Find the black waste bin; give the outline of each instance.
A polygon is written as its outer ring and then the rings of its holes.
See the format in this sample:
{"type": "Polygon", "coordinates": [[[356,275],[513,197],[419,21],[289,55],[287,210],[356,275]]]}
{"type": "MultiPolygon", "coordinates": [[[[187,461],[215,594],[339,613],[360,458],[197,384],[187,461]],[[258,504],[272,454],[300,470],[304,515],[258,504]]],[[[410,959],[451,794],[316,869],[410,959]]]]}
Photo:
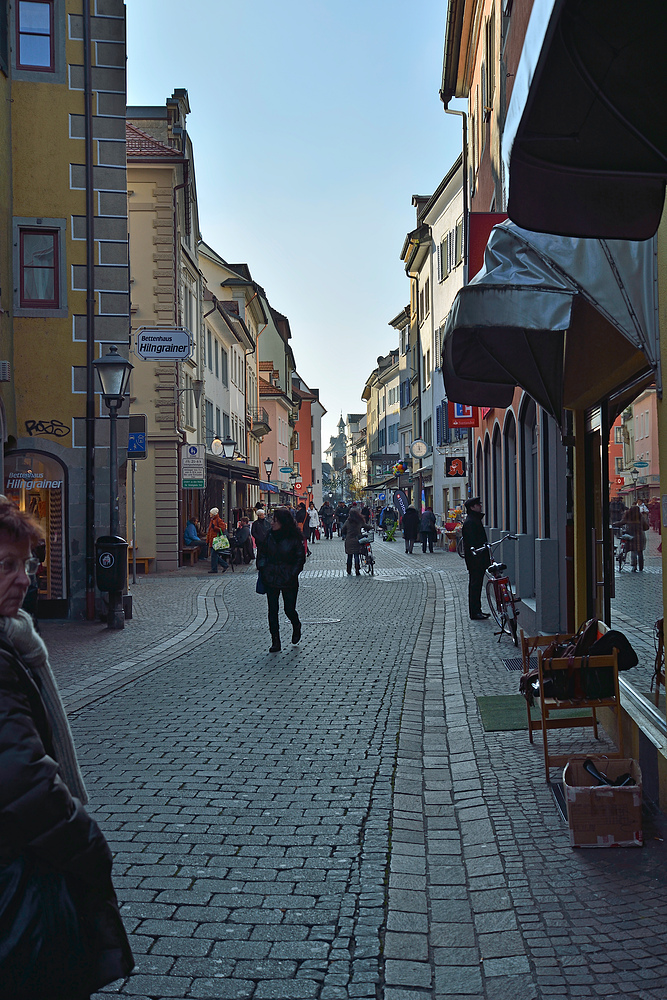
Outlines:
{"type": "Polygon", "coordinates": [[[127,552],[128,544],[126,540],[119,536],[108,535],[99,537],[96,541],[95,561],[96,565],[96,582],[100,591],[115,592],[122,592],[125,588],[127,569],[127,552]]]}

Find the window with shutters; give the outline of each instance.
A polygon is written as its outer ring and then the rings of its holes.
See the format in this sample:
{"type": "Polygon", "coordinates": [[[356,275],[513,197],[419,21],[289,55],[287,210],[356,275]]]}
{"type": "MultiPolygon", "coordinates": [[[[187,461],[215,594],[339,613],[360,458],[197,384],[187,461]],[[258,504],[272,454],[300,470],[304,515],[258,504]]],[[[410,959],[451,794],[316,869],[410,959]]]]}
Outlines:
{"type": "Polygon", "coordinates": [[[424,317],[428,316],[430,312],[430,278],[427,277],[425,284],[424,293],[424,317]]]}

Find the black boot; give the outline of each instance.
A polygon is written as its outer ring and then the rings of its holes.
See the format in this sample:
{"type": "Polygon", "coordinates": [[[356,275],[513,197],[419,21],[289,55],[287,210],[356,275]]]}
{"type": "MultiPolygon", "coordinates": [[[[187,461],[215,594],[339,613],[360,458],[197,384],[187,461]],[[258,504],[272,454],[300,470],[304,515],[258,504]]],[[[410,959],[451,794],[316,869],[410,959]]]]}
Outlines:
{"type": "Polygon", "coordinates": [[[294,625],[293,624],[292,644],[296,645],[300,641],[301,635],[301,624],[300,622],[294,625]]]}
{"type": "Polygon", "coordinates": [[[279,635],[272,635],[272,645],[270,648],[269,652],[273,653],[281,651],[281,644],[279,635]]]}

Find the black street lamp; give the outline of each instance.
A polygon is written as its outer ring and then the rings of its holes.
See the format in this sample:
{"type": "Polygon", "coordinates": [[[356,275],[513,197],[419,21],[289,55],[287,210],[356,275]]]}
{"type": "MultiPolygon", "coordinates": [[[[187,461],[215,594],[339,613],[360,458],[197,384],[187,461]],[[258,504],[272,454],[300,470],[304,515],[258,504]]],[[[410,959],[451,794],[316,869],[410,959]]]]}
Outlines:
{"type": "MultiPolygon", "coordinates": [[[[109,410],[110,513],[110,525],[109,529],[110,541],[124,552],[122,563],[112,555],[110,566],[115,566],[116,570],[109,577],[112,584],[109,591],[108,627],[116,629],[124,628],[124,612],[122,604],[122,593],[125,583],[127,564],[127,542],[119,536],[118,460],[117,437],[117,413],[123,402],[133,365],[119,354],[116,345],[111,345],[107,354],[92,363],[98,374],[103,401],[109,410]]],[[[103,562],[103,568],[108,568],[103,562]]]]}
{"type": "Polygon", "coordinates": [[[635,506],[637,503],[637,482],[640,475],[639,469],[633,467],[630,469],[630,473],[633,482],[634,502],[635,506]]]}
{"type": "MultiPolygon", "coordinates": [[[[223,455],[223,457],[229,460],[233,460],[236,449],[236,443],[228,434],[223,441],[216,437],[211,444],[211,451],[217,456],[223,455]]],[[[231,483],[232,479],[231,472],[231,468],[228,468],[229,481],[228,485],[227,508],[227,517],[228,523],[230,523],[231,505],[231,483]]]]}
{"type": "Polygon", "coordinates": [[[267,482],[269,486],[269,490],[267,492],[267,510],[270,511],[271,493],[270,487],[271,483],[271,475],[274,463],[270,457],[267,457],[264,461],[264,465],[267,478],[267,482]]]}

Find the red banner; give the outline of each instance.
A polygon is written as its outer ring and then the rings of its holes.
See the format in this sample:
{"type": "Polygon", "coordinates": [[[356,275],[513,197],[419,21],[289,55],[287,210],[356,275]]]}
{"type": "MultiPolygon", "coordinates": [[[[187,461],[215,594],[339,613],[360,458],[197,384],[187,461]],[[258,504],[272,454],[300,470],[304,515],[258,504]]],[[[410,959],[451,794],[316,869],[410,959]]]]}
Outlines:
{"type": "Polygon", "coordinates": [[[448,423],[450,428],[465,428],[476,427],[478,424],[478,407],[464,404],[448,402],[448,423]]]}
{"type": "Polygon", "coordinates": [[[484,254],[490,233],[494,226],[508,219],[507,213],[491,213],[470,212],[469,217],[469,258],[468,281],[481,270],[484,260],[484,254]]]}

